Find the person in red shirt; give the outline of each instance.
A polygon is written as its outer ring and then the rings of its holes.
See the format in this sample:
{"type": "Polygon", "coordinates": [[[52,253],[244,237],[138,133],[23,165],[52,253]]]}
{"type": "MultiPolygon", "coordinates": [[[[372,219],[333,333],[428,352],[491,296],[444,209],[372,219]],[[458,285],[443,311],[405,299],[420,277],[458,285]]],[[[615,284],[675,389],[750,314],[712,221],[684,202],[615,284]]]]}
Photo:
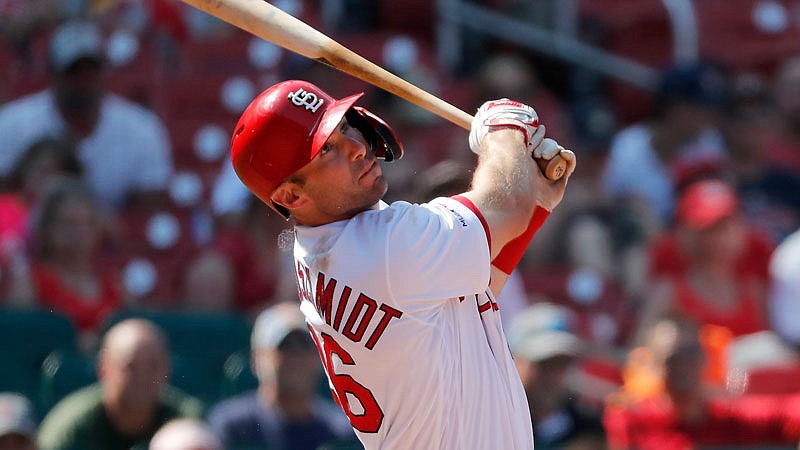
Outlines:
{"type": "MultiPolygon", "coordinates": [[[[689,262],[679,235],[673,229],[656,237],[649,249],[649,274],[651,278],[672,277],[678,277],[685,276],[688,269],[689,262]]],[[[745,248],[735,263],[736,275],[744,277],[755,277],[761,282],[769,282],[769,261],[775,246],[765,235],[756,229],[748,226],[744,238],[745,248]]]]}
{"type": "MultiPolygon", "coordinates": [[[[20,257],[24,257],[25,245],[28,235],[31,208],[40,200],[46,190],[54,181],[66,176],[82,176],[82,168],[69,141],[50,138],[44,138],[31,145],[19,159],[7,178],[3,180],[3,189],[0,193],[0,268],[9,272],[20,257]]],[[[8,283],[7,276],[0,280],[0,291],[2,298],[6,298],[8,283]]]]}
{"type": "Polygon", "coordinates": [[[608,399],[603,418],[610,450],[687,450],[712,446],[751,446],[755,448],[775,445],[796,444],[800,438],[800,395],[740,395],[732,389],[728,392],[717,389],[704,381],[703,375],[707,361],[699,327],[693,322],[684,318],[674,317],[661,320],[651,328],[646,344],[630,352],[624,387],[608,399]],[[649,392],[639,389],[644,383],[653,385],[649,392]],[[653,378],[656,383],[646,383],[644,378],[653,378]],[[649,366],[641,363],[645,360],[652,362],[649,366]]]}
{"type": "Polygon", "coordinates": [[[638,322],[637,342],[641,342],[641,338],[654,323],[666,314],[678,313],[691,318],[699,323],[726,327],[736,337],[769,329],[765,311],[768,260],[772,249],[763,242],[756,239],[739,212],[739,201],[731,186],[719,180],[708,179],[696,182],[686,187],[678,202],[676,227],[667,238],[655,247],[655,258],[650,294],[643,303],[638,322]]]}
{"type": "Polygon", "coordinates": [[[100,210],[90,190],[78,180],[64,179],[53,186],[33,211],[34,219],[32,226],[31,255],[29,267],[14,279],[10,288],[10,297],[21,303],[55,310],[67,316],[75,325],[82,345],[90,347],[95,340],[99,326],[107,316],[122,306],[123,290],[116,276],[101,266],[101,246],[103,238],[100,210]]]}

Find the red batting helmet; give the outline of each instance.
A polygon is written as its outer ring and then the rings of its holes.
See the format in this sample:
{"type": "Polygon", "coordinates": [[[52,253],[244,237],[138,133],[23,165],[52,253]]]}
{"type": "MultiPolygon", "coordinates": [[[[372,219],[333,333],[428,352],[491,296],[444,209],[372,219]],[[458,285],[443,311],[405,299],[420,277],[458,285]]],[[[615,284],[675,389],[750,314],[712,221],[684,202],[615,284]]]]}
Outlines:
{"type": "Polygon", "coordinates": [[[342,118],[346,117],[349,124],[360,131],[377,157],[390,161],[402,157],[403,149],[390,127],[377,116],[354,104],[364,93],[357,94],[338,100],[311,83],[297,80],[289,80],[274,85],[263,92],[251,102],[240,118],[232,138],[231,147],[232,164],[238,176],[253,194],[288,219],[289,213],[285,208],[272,202],[270,196],[278,185],[307,164],[317,155],[342,118]]]}

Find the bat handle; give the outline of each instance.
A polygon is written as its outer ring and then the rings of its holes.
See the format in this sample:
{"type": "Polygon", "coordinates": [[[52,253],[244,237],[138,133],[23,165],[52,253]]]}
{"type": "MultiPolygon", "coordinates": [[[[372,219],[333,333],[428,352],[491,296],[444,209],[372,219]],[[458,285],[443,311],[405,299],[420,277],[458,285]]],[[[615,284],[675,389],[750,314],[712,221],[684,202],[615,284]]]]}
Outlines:
{"type": "Polygon", "coordinates": [[[548,161],[542,158],[534,158],[545,177],[554,181],[558,180],[565,174],[567,163],[561,156],[557,155],[548,161]]]}

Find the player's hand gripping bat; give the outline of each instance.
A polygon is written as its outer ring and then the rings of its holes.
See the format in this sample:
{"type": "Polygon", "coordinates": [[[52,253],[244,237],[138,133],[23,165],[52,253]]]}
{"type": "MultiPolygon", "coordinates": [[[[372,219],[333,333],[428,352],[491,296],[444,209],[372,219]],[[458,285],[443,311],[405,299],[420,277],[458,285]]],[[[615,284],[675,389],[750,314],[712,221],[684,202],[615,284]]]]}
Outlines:
{"type": "MultiPolygon", "coordinates": [[[[470,131],[472,116],[441,99],[389,72],[355,53],[309,25],[274,6],[262,0],[181,0],[188,4],[252,34],[296,53],[328,65],[396,95],[465,129],[470,131]]],[[[536,159],[537,163],[548,178],[557,181],[564,173],[567,164],[559,155],[550,160],[536,159]]]]}

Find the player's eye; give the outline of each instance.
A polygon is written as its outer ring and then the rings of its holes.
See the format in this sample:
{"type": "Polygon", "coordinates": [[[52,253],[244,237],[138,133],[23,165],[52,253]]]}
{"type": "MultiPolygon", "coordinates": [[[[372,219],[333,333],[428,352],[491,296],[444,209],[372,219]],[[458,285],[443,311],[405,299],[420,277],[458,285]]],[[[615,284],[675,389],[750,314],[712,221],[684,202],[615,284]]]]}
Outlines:
{"type": "Polygon", "coordinates": [[[322,147],[320,151],[320,154],[325,154],[329,152],[332,148],[331,144],[327,143],[325,143],[322,147]]]}

